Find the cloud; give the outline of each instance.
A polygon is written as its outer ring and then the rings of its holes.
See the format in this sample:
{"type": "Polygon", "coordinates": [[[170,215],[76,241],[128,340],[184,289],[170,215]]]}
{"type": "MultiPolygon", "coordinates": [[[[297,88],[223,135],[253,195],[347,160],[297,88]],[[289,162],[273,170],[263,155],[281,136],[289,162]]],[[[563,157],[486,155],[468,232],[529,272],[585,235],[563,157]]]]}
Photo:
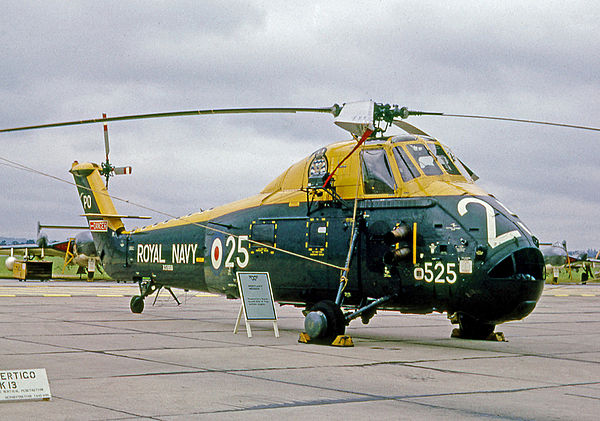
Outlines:
{"type": "MultiPolygon", "coordinates": [[[[397,103],[417,109],[454,113],[485,114],[595,125],[600,95],[597,25],[600,7],[592,1],[544,1],[495,3],[412,1],[283,3],[239,1],[224,4],[189,2],[108,2],[71,1],[63,4],[9,2],[0,18],[0,44],[3,66],[0,76],[0,127],[100,117],[102,112],[114,115],[193,109],[268,106],[320,106],[365,99],[397,103]]],[[[209,207],[256,192],[291,164],[321,146],[348,136],[333,124],[331,115],[299,115],[194,117],[110,124],[111,162],[134,166],[134,175],[111,180],[113,192],[174,213],[186,213],[199,207],[209,207]]],[[[590,228],[594,222],[597,203],[594,197],[600,148],[597,133],[498,122],[426,117],[409,121],[443,140],[482,177],[481,184],[513,208],[545,238],[561,235],[579,248],[595,247],[590,228]],[[555,212],[539,219],[541,202],[555,212]]],[[[0,234],[20,235],[28,231],[30,212],[49,222],[64,222],[81,211],[71,188],[0,165],[0,200],[8,204],[2,212],[0,234]]],[[[100,161],[104,156],[101,125],[1,135],[2,155],[68,179],[67,170],[74,159],[100,161]]]]}

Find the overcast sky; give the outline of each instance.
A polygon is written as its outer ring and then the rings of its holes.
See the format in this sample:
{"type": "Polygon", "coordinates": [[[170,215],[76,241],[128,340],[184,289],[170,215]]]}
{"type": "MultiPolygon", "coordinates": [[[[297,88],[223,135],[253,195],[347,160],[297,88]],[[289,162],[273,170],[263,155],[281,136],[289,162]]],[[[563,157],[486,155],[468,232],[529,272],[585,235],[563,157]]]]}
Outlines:
{"type": "MultiPolygon", "coordinates": [[[[265,1],[67,1],[61,2],[5,0],[0,17],[0,128],[44,123],[140,113],[213,108],[287,106],[316,107],[367,99],[429,111],[504,116],[596,126],[600,126],[600,4],[596,1],[378,1],[364,2],[328,1],[277,2],[265,1]]],[[[111,194],[170,214],[181,215],[255,194],[290,165],[324,145],[349,137],[333,124],[331,115],[280,115],[193,117],[113,123],[109,127],[112,163],[133,166],[133,174],[111,179],[111,194]]],[[[541,241],[567,241],[570,248],[600,248],[600,132],[439,117],[413,117],[408,121],[446,143],[482,178],[477,183],[514,210],[541,241]]],[[[48,224],[84,224],[75,187],[0,163],[0,236],[35,237],[37,220],[48,224]]],[[[104,154],[101,124],[0,135],[0,156],[71,182],[68,170],[73,160],[101,162],[104,154]]],[[[123,213],[148,214],[161,221],[167,218],[117,201],[116,208],[123,213]]],[[[61,239],[68,234],[51,233],[51,238],[61,239]]]]}

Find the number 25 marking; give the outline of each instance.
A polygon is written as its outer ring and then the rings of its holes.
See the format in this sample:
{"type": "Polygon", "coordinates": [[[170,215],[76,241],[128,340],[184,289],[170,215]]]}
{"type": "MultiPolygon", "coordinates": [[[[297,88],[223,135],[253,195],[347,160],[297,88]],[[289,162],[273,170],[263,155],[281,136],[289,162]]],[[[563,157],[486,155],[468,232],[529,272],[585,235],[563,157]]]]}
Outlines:
{"type": "MultiPolygon", "coordinates": [[[[249,254],[247,249],[243,247],[242,242],[248,240],[248,236],[242,235],[237,237],[237,250],[238,256],[235,257],[235,262],[239,268],[244,268],[248,265],[249,261],[249,254]],[[243,259],[240,259],[239,253],[243,256],[243,259]]],[[[234,236],[228,236],[226,242],[226,248],[231,247],[229,252],[225,261],[225,267],[231,268],[235,266],[234,261],[234,256],[236,252],[236,241],[234,236]]]]}
{"type": "Polygon", "coordinates": [[[468,204],[473,203],[481,205],[486,210],[486,219],[488,243],[490,247],[494,248],[514,238],[520,237],[522,235],[516,230],[507,232],[498,236],[496,234],[497,232],[496,227],[495,212],[494,208],[489,204],[483,200],[471,197],[467,197],[458,202],[458,212],[461,217],[468,212],[467,207],[468,204]]]}

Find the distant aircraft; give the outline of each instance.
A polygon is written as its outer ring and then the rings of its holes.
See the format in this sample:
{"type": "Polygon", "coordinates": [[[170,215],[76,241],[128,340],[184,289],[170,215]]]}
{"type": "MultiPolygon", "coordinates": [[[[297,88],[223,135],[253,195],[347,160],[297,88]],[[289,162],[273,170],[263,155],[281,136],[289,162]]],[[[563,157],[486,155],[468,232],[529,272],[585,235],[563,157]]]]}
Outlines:
{"type": "Polygon", "coordinates": [[[588,280],[590,276],[593,277],[594,275],[591,269],[591,263],[600,263],[600,259],[598,259],[598,255],[591,259],[586,252],[568,252],[566,242],[565,240],[561,243],[540,243],[540,248],[543,255],[545,264],[554,267],[552,268],[565,267],[569,270],[571,280],[572,277],[571,269],[577,269],[582,268],[583,270],[581,282],[584,283],[588,280]]]}
{"type": "Polygon", "coordinates": [[[60,228],[81,229],[84,227],[42,225],[38,224],[38,238],[36,243],[4,245],[0,246],[0,255],[7,255],[5,262],[6,267],[9,271],[13,270],[14,264],[17,260],[16,256],[20,256],[25,260],[41,259],[54,256],[65,258],[65,266],[75,264],[78,266],[78,274],[86,273],[89,280],[93,279],[96,268],[101,271],[100,267],[98,267],[99,259],[89,228],[81,232],[74,237],[61,241],[48,243],[48,236],[44,233],[39,234],[41,228],[60,228]]]}

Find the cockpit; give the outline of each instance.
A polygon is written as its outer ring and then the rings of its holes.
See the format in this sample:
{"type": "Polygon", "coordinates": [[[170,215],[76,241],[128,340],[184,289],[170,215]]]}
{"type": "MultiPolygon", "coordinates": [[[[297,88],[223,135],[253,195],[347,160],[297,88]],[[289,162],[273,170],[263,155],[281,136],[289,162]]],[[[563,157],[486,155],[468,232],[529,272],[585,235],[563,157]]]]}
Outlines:
{"type": "Polygon", "coordinates": [[[361,151],[361,162],[363,181],[364,194],[393,194],[398,191],[399,182],[407,183],[413,180],[422,181],[440,179],[451,180],[459,182],[473,182],[470,171],[454,156],[450,150],[432,138],[409,135],[405,135],[384,139],[376,139],[366,143],[366,147],[361,151]],[[401,178],[396,181],[395,172],[401,178]]]}

